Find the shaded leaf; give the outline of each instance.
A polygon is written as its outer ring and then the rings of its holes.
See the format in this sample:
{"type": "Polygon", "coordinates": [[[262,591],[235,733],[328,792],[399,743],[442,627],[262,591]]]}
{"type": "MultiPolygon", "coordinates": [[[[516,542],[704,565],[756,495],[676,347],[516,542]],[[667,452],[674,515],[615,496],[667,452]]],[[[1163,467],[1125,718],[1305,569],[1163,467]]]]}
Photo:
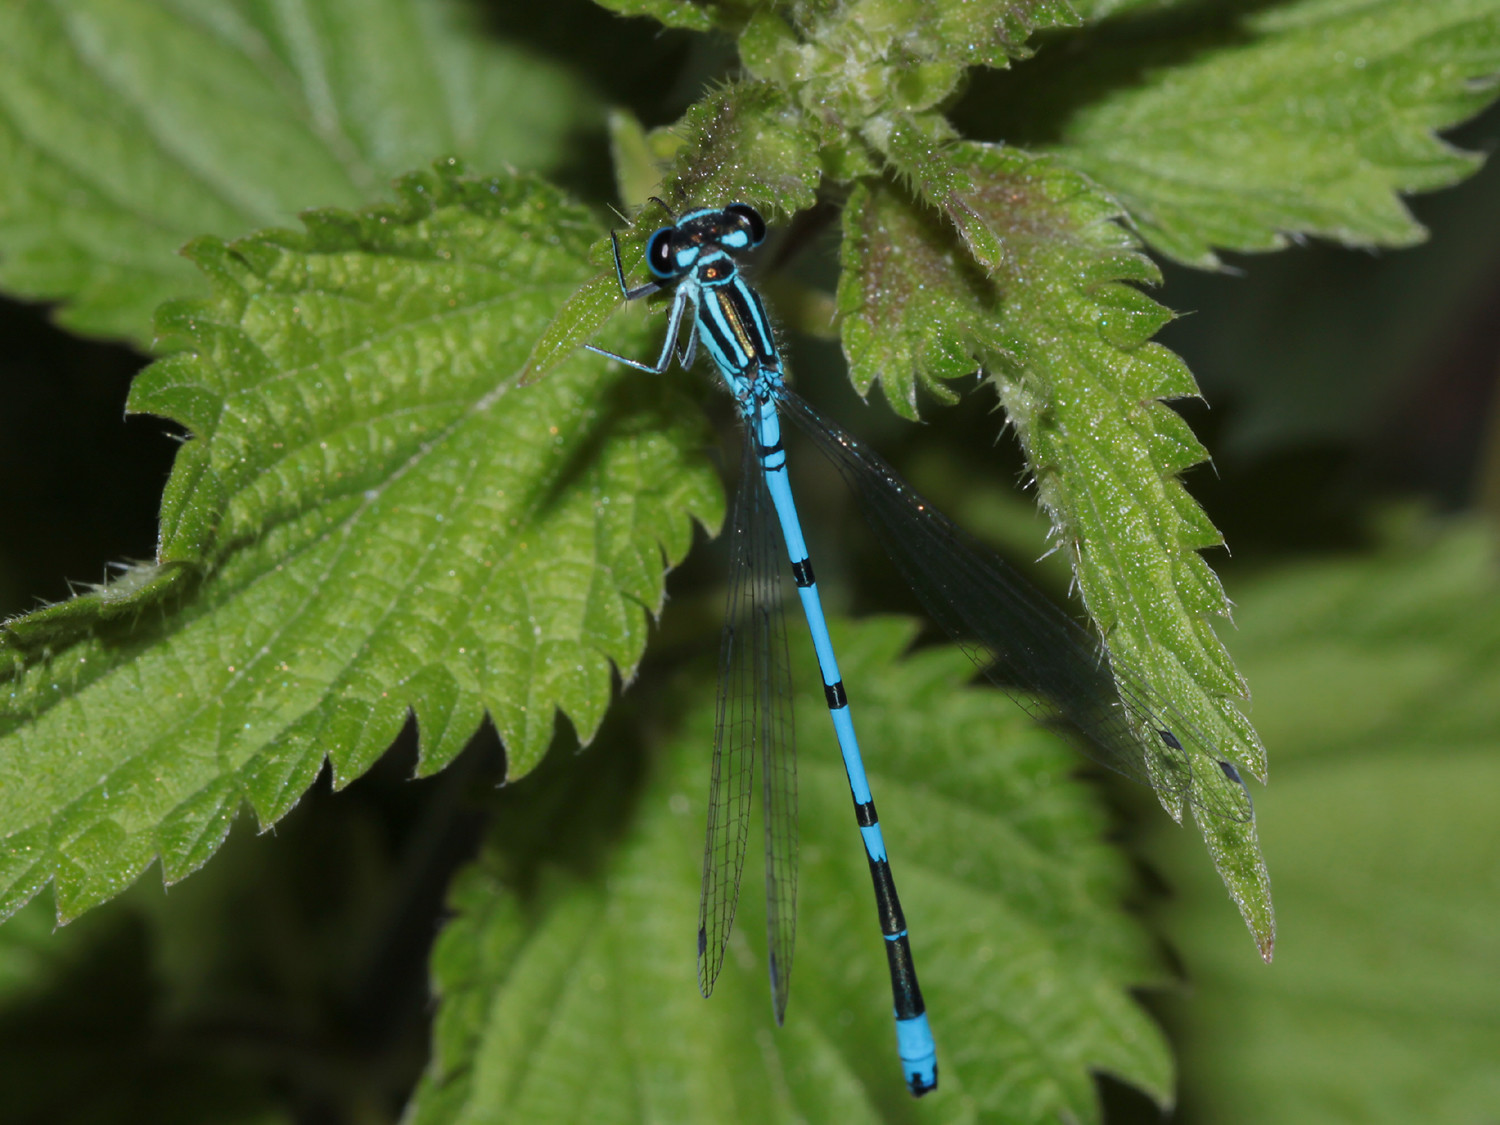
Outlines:
{"type": "Polygon", "coordinates": [[[845,205],[838,300],[843,347],[853,384],[865,396],[878,379],[888,401],[901,414],[916,421],[918,386],[942,401],[956,401],[956,395],[943,382],[975,373],[982,352],[1000,345],[997,290],[938,216],[907,200],[886,184],[858,185],[845,205]]]}
{"type": "Polygon", "coordinates": [[[810,133],[787,96],[770,83],[740,82],[724,87],[694,105],[672,129],[683,138],[679,153],[662,181],[668,202],[679,210],[694,206],[715,206],[738,201],[755,205],[771,215],[788,215],[812,205],[821,174],[817,138],[810,133]]]}
{"type": "Polygon", "coordinates": [[[0,13],[0,255],[0,284],[20,296],[64,302],[58,316],[73,331],[151,342],[151,312],[163,299],[206,291],[197,272],[175,252],[195,235],[233,236],[271,224],[289,224],[298,210],[314,205],[353,206],[383,190],[391,177],[440,155],[459,155],[487,168],[547,166],[562,155],[570,128],[598,112],[588,95],[555,66],[510,46],[478,38],[470,8],[441,0],[316,0],[293,6],[244,4],[231,0],[81,0],[70,4],[8,3],[0,13]]]}
{"type": "Polygon", "coordinates": [[[1001,232],[992,228],[975,206],[975,197],[981,186],[972,173],[976,170],[961,159],[956,159],[951,130],[944,124],[926,117],[898,122],[876,140],[896,171],[912,188],[916,197],[942,212],[962,238],[973,258],[988,272],[999,271],[1007,253],[1001,232]]]}
{"type": "MultiPolygon", "coordinates": [[[[281,1110],[258,1075],[246,1074],[245,1053],[228,1049],[228,1034],[207,1035],[169,1009],[154,978],[149,929],[134,912],[107,912],[58,933],[46,903],[38,901],[0,927],[0,1048],[0,1078],[6,1085],[6,1118],[14,1122],[49,1121],[64,1125],[87,1122],[150,1121],[157,1125],[199,1125],[206,1120],[229,1125],[294,1125],[295,1116],[281,1110]],[[193,1050],[172,1050],[175,1040],[192,1039],[193,1050]]],[[[222,1029],[223,1013],[214,1013],[222,1029]]]]}
{"type": "MultiPolygon", "coordinates": [[[[835,631],[901,891],[939,1051],[942,1087],[919,1103],[909,1099],[896,1061],[887,972],[845,780],[820,692],[802,694],[800,947],[785,1028],[775,1030],[768,1003],[759,871],[748,871],[726,965],[710,1001],[698,997],[693,950],[714,708],[707,683],[691,689],[699,703],[641,781],[618,749],[587,765],[556,761],[518,789],[481,860],[454,889],[455,920],[441,937],[434,964],[440,1003],[433,1062],[408,1118],[414,1122],[478,1122],[516,1119],[725,1121],[931,1119],[1013,1122],[1101,1119],[1090,1069],[1107,1069],[1165,1102],[1170,1096],[1170,1062],[1159,1034],[1126,990],[1157,978],[1147,940],[1116,904],[1130,883],[1126,864],[1098,840],[1106,822],[1086,789],[1066,781],[1071,756],[999,693],[963,687],[973,669],[957,649],[930,649],[903,657],[915,625],[887,618],[835,631]],[[540,806],[566,811],[538,818],[540,806]]],[[[818,683],[807,645],[793,645],[802,685],[818,683]]]]}
{"type": "Polygon", "coordinates": [[[1191,265],[1214,266],[1214,247],[1241,251],[1277,249],[1297,234],[1314,234],[1354,246],[1404,246],[1425,236],[1398,196],[1448,186],[1473,172],[1479,157],[1456,150],[1433,135],[1470,117],[1494,99],[1500,62],[1500,17],[1492,0],[1374,0],[1358,4],[1303,0],[1247,15],[1231,35],[1205,40],[1199,52],[1184,57],[1185,42],[1169,46],[1169,56],[1152,39],[1116,46],[1092,75],[1049,74],[1054,96],[1090,92],[1063,120],[1056,154],[1112,192],[1153,247],[1191,265]]]}
{"type": "Polygon", "coordinates": [[[735,18],[741,6],[732,0],[599,0],[602,6],[625,16],[650,17],[666,26],[706,32],[735,18]]]}
{"type": "Polygon", "coordinates": [[[1500,1002],[1500,892],[1494,859],[1500,848],[1493,798],[1500,786],[1500,614],[1492,528],[1409,520],[1379,555],[1308,562],[1241,584],[1235,652],[1257,684],[1257,718],[1278,753],[1277,781],[1260,802],[1269,858],[1275,864],[1283,939],[1270,972],[1232,952],[1222,918],[1201,909],[1202,879],[1163,849],[1155,849],[1179,886],[1168,917],[1193,979],[1193,1002],[1172,1005],[1184,1054],[1184,1097],[1204,1118],[1227,1122],[1360,1123],[1485,1120],[1500,1110],[1500,1029],[1493,1016],[1500,1002]]]}
{"type": "Polygon", "coordinates": [[[1152,12],[1175,8],[1187,8],[1196,4],[1198,0],[1070,0],[1072,7],[1080,18],[1086,21],[1096,21],[1141,10],[1152,12]]]}
{"type": "Polygon", "coordinates": [[[893,62],[942,62],[965,68],[978,65],[1004,68],[1012,60],[1030,56],[1029,39],[1038,31],[1075,25],[1078,20],[1068,0],[983,0],[977,3],[928,3],[923,0],[902,0],[893,4],[869,5],[873,17],[859,22],[867,30],[890,37],[887,58],[893,62]]]}
{"type": "Polygon", "coordinates": [[[608,117],[611,156],[615,171],[617,197],[621,206],[630,207],[645,201],[657,188],[664,169],[681,146],[682,137],[669,128],[647,131],[638,118],[627,110],[613,108],[608,117]]]}

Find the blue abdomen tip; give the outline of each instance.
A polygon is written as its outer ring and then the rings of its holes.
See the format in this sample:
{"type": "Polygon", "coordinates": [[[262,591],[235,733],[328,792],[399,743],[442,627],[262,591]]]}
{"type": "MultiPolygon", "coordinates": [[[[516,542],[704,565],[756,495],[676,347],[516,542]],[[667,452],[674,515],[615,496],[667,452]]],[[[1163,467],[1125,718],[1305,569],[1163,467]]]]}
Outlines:
{"type": "Polygon", "coordinates": [[[909,1090],[913,1096],[920,1097],[936,1089],[938,1080],[935,1044],[925,1012],[916,1016],[896,1021],[898,1051],[909,1090]]]}

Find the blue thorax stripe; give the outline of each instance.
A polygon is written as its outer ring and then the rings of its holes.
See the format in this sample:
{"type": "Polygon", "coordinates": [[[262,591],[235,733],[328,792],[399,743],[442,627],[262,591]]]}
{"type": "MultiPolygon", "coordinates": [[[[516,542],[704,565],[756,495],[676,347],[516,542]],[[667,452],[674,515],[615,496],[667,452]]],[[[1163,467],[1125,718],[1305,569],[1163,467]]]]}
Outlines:
{"type": "Polygon", "coordinates": [[[779,368],[779,359],[769,332],[769,325],[757,295],[737,277],[726,284],[702,287],[699,328],[715,362],[724,370],[742,372],[754,365],[767,365],[779,368]]]}
{"type": "Polygon", "coordinates": [[[743,372],[751,365],[752,356],[741,344],[740,335],[735,331],[719,289],[705,289],[700,300],[698,333],[716,366],[726,372],[743,372]]]}

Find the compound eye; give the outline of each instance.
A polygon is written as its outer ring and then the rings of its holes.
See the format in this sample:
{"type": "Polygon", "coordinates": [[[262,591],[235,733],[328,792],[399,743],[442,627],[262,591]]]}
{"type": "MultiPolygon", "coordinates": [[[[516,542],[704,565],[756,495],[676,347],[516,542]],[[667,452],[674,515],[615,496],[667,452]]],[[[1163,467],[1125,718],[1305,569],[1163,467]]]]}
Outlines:
{"type": "Polygon", "coordinates": [[[750,246],[758,246],[764,239],[766,232],[766,224],[760,213],[746,203],[734,203],[724,209],[725,216],[742,224],[748,235],[750,246]]]}
{"type": "Polygon", "coordinates": [[[675,228],[659,228],[649,239],[646,249],[646,262],[652,274],[658,278],[665,279],[673,276],[676,271],[672,258],[672,236],[675,228]]]}

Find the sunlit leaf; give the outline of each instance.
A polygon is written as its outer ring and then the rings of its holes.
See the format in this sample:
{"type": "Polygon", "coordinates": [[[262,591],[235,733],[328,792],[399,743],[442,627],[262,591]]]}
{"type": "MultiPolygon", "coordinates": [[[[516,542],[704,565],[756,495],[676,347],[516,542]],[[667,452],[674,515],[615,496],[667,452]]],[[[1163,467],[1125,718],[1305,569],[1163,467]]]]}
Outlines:
{"type": "Polygon", "coordinates": [[[180,306],[163,318],[184,349],[137,379],[132,406],[177,418],[192,432],[166,489],[159,572],[183,576],[173,584],[135,581],[123,596],[107,588],[72,602],[68,616],[10,623],[3,637],[12,663],[0,749],[0,899],[9,912],[51,880],[65,919],[112,895],[158,857],[169,882],[191,872],[215,850],[243,801],[268,825],[295,803],[327,758],[340,785],[364,771],[414,713],[425,772],[447,764],[488,714],[505,740],[514,776],[531,769],[551,739],[559,708],[586,742],[603,715],[616,669],[628,677],[644,647],[648,612],[661,606],[663,565],[687,550],[691,517],[718,520],[718,481],[692,454],[699,417],[660,385],[601,376],[598,363],[579,359],[534,388],[518,388],[515,379],[537,333],[590,270],[584,254],[598,227],[554,190],[525,179],[475,180],[444,167],[406,180],[397,207],[309,215],[307,233],[273,232],[230,245],[203,240],[193,251],[219,291],[214,303],[180,306]]]}

